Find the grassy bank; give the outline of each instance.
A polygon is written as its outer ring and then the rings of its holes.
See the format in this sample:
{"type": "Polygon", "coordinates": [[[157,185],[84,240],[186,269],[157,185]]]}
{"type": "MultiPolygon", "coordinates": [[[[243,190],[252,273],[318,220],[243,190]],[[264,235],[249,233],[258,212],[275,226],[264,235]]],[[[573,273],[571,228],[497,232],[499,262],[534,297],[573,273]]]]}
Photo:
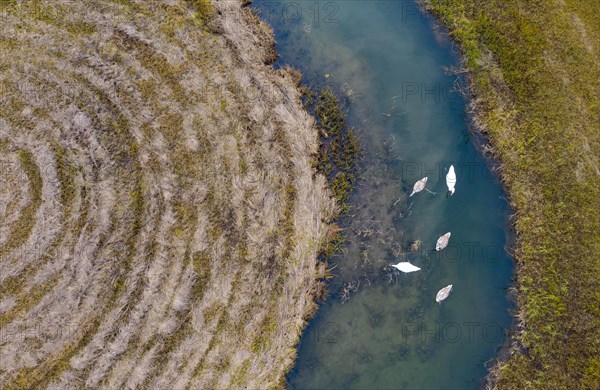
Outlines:
{"type": "Polygon", "coordinates": [[[513,221],[518,237],[514,255],[517,262],[517,278],[518,330],[507,361],[499,363],[492,374],[499,388],[541,387],[546,388],[600,388],[600,246],[600,37],[600,2],[594,0],[568,1],[515,1],[433,0],[421,2],[447,27],[464,52],[464,67],[470,71],[471,108],[480,129],[488,136],[493,151],[501,161],[501,174],[516,213],[513,221]]]}

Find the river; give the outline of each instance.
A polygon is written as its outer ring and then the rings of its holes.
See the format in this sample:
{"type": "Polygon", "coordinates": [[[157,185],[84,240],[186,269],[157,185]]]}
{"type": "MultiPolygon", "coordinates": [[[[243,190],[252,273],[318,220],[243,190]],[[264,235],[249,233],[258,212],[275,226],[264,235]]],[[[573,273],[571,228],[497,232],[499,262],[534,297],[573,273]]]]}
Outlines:
{"type": "Polygon", "coordinates": [[[259,1],[254,6],[274,29],[280,56],[276,66],[291,65],[303,72],[303,82],[316,88],[330,86],[343,101],[350,125],[357,129],[364,151],[360,168],[360,180],[352,196],[350,213],[340,221],[347,238],[343,251],[332,259],[328,296],[304,332],[298,350],[298,360],[287,378],[289,388],[412,388],[481,388],[493,357],[497,356],[511,322],[508,289],[511,285],[514,265],[506,249],[509,238],[508,219],[510,211],[503,189],[477,145],[482,141],[469,127],[466,102],[457,91],[462,84],[453,70],[459,67],[459,57],[445,33],[411,1],[348,1],[326,2],[304,1],[259,1]],[[452,163],[457,173],[456,194],[448,197],[445,176],[452,163]],[[388,265],[407,260],[422,270],[403,275],[388,265]],[[440,252],[434,251],[436,238],[448,231],[452,233],[448,247],[440,252]],[[448,299],[439,304],[434,301],[438,290],[451,283],[454,287],[448,299]],[[408,197],[414,182],[427,175],[427,190],[408,197]]]}

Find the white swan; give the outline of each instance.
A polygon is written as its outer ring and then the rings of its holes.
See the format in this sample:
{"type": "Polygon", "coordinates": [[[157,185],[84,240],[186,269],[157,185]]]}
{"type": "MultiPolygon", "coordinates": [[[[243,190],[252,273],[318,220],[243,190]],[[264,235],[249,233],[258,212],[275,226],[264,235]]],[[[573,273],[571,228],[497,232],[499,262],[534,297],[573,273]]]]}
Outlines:
{"type": "Polygon", "coordinates": [[[393,265],[392,266],[405,273],[415,272],[420,270],[420,268],[415,266],[408,262],[400,262],[400,263],[393,265]]]}
{"type": "Polygon", "coordinates": [[[448,172],[446,176],[446,182],[448,189],[452,195],[454,194],[455,190],[456,179],[456,175],[455,170],[453,165],[451,165],[448,172]]]}
{"type": "Polygon", "coordinates": [[[428,177],[424,177],[415,183],[413,187],[413,192],[408,196],[411,197],[415,194],[423,190],[424,189],[428,179],[428,177]]]}
{"type": "Polygon", "coordinates": [[[439,237],[436,243],[436,251],[439,251],[445,248],[448,244],[449,240],[451,236],[451,232],[449,232],[439,237]]]}
{"type": "Polygon", "coordinates": [[[453,286],[454,285],[449,285],[439,290],[436,296],[436,302],[439,303],[447,298],[452,290],[453,286]]]}

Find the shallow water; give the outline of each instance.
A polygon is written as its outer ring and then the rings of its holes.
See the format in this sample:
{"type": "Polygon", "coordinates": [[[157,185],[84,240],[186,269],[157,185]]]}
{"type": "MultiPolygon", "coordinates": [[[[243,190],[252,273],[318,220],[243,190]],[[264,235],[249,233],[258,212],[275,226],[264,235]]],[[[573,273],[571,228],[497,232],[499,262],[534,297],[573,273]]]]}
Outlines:
{"type": "Polygon", "coordinates": [[[345,222],[347,241],[344,252],[333,259],[330,294],[306,329],[299,347],[297,364],[288,376],[289,388],[481,388],[490,361],[498,352],[511,321],[507,293],[512,278],[513,264],[506,252],[508,206],[500,185],[476,146],[475,136],[469,132],[465,102],[455,90],[461,83],[446,70],[459,64],[448,38],[410,1],[345,1],[335,2],[289,1],[277,2],[259,1],[256,5],[263,18],[273,26],[278,41],[279,65],[290,64],[304,72],[304,82],[316,86],[330,85],[346,104],[350,124],[358,130],[365,152],[361,168],[361,179],[352,199],[351,218],[345,222]],[[455,195],[448,198],[445,177],[449,165],[454,163],[458,179],[455,195]],[[423,270],[403,275],[388,266],[399,261],[409,261],[423,270]],[[436,238],[448,231],[452,232],[449,246],[441,252],[434,251],[436,238]],[[408,198],[414,181],[428,175],[427,190],[408,198]],[[451,283],[454,288],[448,299],[440,304],[435,303],[436,291],[451,283]]]}

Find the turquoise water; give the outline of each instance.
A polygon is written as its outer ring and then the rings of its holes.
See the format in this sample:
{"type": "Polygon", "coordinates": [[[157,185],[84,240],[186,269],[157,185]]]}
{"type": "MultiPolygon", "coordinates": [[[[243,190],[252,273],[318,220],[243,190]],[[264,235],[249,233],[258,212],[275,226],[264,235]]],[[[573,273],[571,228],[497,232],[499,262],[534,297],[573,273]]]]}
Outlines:
{"type": "Polygon", "coordinates": [[[353,196],[350,217],[342,221],[347,239],[344,251],[333,259],[329,296],[303,334],[296,365],[287,377],[289,388],[481,388],[491,360],[497,355],[511,321],[507,291],[511,283],[513,264],[506,251],[509,233],[506,227],[509,209],[500,184],[477,148],[478,140],[469,128],[465,100],[455,91],[462,83],[447,70],[458,67],[458,59],[448,38],[410,1],[277,2],[259,1],[256,5],[262,17],[273,26],[281,56],[277,65],[290,64],[304,72],[304,82],[316,87],[331,86],[344,102],[351,125],[357,129],[365,150],[361,165],[361,179],[353,196]],[[447,196],[445,175],[451,163],[455,166],[458,179],[455,196],[447,196]],[[388,265],[407,260],[423,269],[418,272],[402,275],[388,265]],[[434,251],[436,238],[448,231],[452,232],[449,246],[441,252],[434,251]],[[455,287],[449,298],[440,304],[435,303],[436,291],[451,283],[455,287]],[[414,182],[428,175],[427,190],[408,198],[414,182]]]}

